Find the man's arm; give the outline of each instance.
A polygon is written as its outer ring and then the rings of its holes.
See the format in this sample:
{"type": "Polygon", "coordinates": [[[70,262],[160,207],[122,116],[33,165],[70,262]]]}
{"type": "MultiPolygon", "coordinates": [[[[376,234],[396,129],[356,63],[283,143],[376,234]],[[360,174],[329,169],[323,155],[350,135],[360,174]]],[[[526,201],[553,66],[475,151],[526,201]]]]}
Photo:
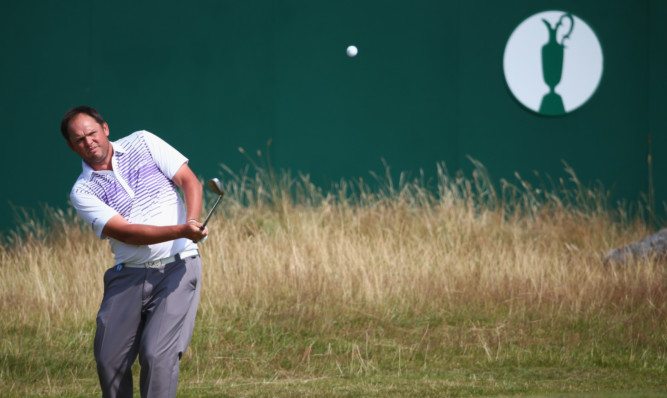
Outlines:
{"type": "Polygon", "coordinates": [[[207,235],[208,229],[200,230],[201,223],[197,222],[187,222],[184,224],[168,226],[156,226],[141,224],[131,224],[125,218],[120,215],[114,215],[105,225],[103,229],[103,234],[127,244],[136,245],[146,245],[159,243],[182,238],[186,238],[197,242],[207,235]]]}
{"type": "MultiPolygon", "coordinates": [[[[185,224],[169,226],[156,226],[141,224],[131,224],[120,215],[116,215],[109,220],[104,227],[103,234],[125,243],[135,245],[145,245],[159,243],[182,238],[186,238],[196,242],[208,234],[208,229],[200,230],[202,224],[198,221],[194,222],[186,222],[185,224]]],[[[186,220],[198,220],[201,213],[203,189],[202,185],[187,164],[183,164],[171,180],[184,192],[186,207],[186,220]]]]}
{"type": "Polygon", "coordinates": [[[201,214],[203,189],[202,185],[186,163],[184,163],[171,180],[183,191],[185,199],[187,220],[198,220],[201,214]]]}

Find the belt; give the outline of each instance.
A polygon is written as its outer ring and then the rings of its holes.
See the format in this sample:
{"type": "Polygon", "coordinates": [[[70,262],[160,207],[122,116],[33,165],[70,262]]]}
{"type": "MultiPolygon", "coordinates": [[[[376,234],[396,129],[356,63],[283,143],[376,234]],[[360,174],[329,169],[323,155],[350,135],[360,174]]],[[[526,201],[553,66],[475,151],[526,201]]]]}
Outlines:
{"type": "Polygon", "coordinates": [[[138,264],[136,263],[123,263],[122,266],[130,268],[158,268],[162,266],[182,259],[188,257],[198,255],[198,249],[192,249],[190,250],[186,250],[176,254],[176,255],[161,259],[138,264]]]}

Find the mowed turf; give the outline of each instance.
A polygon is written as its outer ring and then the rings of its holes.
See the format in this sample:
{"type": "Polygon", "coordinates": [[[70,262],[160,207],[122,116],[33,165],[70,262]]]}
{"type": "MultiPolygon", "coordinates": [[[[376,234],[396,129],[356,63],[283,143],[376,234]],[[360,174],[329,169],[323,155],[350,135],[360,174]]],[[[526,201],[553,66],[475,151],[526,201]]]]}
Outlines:
{"type": "MultiPolygon", "coordinates": [[[[302,397],[311,396],[370,397],[402,396],[657,397],[667,395],[667,272],[664,262],[644,258],[625,265],[602,265],[603,253],[652,232],[641,211],[607,206],[605,190],[583,187],[571,171],[571,182],[535,189],[526,182],[491,184],[482,168],[470,179],[442,174],[431,187],[418,181],[393,184],[387,179],[374,186],[342,181],[328,195],[305,179],[259,171],[252,175],[224,175],[226,198],[210,224],[211,236],[201,247],[203,263],[202,295],[193,340],[181,363],[179,397],[302,397]]],[[[69,212],[48,210],[28,217],[20,230],[5,236],[0,253],[0,396],[100,396],[92,350],[96,313],[101,299],[103,271],[113,264],[107,243],[101,242],[69,212]]]]}

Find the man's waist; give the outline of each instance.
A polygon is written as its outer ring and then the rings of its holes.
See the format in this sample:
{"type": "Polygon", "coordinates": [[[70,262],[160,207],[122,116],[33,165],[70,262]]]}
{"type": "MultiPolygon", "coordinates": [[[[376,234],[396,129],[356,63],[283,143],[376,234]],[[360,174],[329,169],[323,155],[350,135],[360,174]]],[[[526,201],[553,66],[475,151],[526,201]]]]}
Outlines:
{"type": "Polygon", "coordinates": [[[178,261],[185,258],[198,255],[198,249],[195,248],[182,251],[172,256],[156,260],[146,262],[142,263],[125,263],[119,264],[125,267],[134,268],[158,268],[173,262],[178,261]]]}

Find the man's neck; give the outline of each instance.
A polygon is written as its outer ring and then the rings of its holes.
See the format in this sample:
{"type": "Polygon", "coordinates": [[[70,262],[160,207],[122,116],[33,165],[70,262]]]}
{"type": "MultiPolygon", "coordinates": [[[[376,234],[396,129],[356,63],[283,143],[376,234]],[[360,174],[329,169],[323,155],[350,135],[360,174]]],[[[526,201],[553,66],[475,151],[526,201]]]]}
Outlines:
{"type": "Polygon", "coordinates": [[[89,162],[88,165],[95,171],[109,171],[113,170],[112,160],[114,151],[112,145],[110,145],[110,149],[109,154],[106,159],[98,163],[90,164],[89,162]]]}

